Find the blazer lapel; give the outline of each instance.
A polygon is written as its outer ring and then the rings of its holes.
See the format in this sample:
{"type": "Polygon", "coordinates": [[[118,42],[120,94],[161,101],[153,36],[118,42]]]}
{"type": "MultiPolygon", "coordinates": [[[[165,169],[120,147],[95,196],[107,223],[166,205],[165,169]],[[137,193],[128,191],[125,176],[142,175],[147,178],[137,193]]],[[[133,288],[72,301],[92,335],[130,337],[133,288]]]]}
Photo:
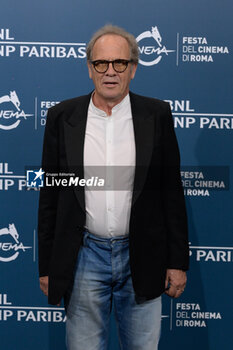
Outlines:
{"type": "Polygon", "coordinates": [[[134,205],[143,188],[146,179],[148,168],[151,158],[153,149],[154,127],[154,120],[153,116],[151,112],[145,109],[143,102],[143,97],[134,94],[130,92],[130,97],[132,113],[134,129],[135,138],[136,156],[136,163],[134,183],[133,192],[132,202],[132,206],[134,205]]]}
{"type": "MultiPolygon", "coordinates": [[[[77,106],[74,111],[71,115],[64,123],[64,132],[65,142],[67,161],[70,172],[75,174],[79,179],[84,178],[84,158],[83,160],[84,147],[85,133],[87,118],[88,108],[91,96],[91,94],[84,96],[78,101],[77,106]]],[[[84,187],[79,187],[74,189],[75,193],[79,203],[85,213],[85,202],[84,187]]]]}

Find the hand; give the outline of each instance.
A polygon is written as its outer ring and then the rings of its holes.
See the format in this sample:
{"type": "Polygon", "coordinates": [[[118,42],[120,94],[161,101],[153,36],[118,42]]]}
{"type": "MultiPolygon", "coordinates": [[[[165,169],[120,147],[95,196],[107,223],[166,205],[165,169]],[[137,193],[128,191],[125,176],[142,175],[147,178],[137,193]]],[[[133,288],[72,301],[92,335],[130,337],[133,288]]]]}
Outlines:
{"type": "Polygon", "coordinates": [[[166,275],[165,286],[165,293],[170,296],[176,298],[178,298],[183,292],[186,285],[187,279],[186,272],[182,270],[174,269],[167,269],[166,275]]]}
{"type": "MultiPolygon", "coordinates": [[[[47,297],[48,297],[48,292],[49,282],[49,278],[48,276],[44,276],[39,278],[40,282],[40,288],[47,297]]],[[[60,306],[61,304],[62,303],[58,303],[57,306],[60,306]]]]}
{"type": "Polygon", "coordinates": [[[48,276],[44,276],[39,278],[40,284],[40,288],[45,295],[48,296],[48,292],[49,278],[48,276]]]}

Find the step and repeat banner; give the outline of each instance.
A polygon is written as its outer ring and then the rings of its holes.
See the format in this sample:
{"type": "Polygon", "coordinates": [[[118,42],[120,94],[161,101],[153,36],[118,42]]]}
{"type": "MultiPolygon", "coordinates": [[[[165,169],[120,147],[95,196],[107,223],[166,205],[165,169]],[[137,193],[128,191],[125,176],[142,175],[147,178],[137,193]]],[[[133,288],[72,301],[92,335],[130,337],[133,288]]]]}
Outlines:
{"type": "MultiPolygon", "coordinates": [[[[124,1],[110,2],[106,0],[30,1],[2,0],[0,7],[0,256],[0,350],[24,349],[65,350],[65,316],[63,307],[51,307],[39,289],[38,276],[37,232],[38,190],[26,188],[26,169],[40,166],[42,146],[47,110],[59,101],[88,93],[93,87],[86,67],[86,44],[97,29],[107,23],[121,26],[135,35],[139,44],[140,60],[135,78],[131,86],[132,92],[165,100],[170,103],[174,119],[174,124],[180,148],[182,164],[181,173],[189,219],[190,265],[186,290],[178,300],[163,296],[162,334],[159,350],[174,348],[194,350],[229,350],[233,349],[232,324],[233,309],[232,290],[233,245],[232,238],[232,147],[233,111],[232,98],[233,84],[232,1],[202,0],[191,1],[177,0],[124,1]]],[[[112,317],[109,350],[119,350],[115,323],[112,317]]]]}

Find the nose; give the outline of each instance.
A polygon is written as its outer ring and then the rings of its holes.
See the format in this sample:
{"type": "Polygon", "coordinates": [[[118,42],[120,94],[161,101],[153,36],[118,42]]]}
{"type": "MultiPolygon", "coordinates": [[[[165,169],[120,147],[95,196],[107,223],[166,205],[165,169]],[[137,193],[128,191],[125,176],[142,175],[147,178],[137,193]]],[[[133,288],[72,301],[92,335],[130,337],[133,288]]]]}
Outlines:
{"type": "Polygon", "coordinates": [[[111,62],[110,61],[107,71],[104,73],[107,75],[112,75],[110,76],[115,75],[116,75],[116,73],[113,67],[113,63],[111,62]]]}

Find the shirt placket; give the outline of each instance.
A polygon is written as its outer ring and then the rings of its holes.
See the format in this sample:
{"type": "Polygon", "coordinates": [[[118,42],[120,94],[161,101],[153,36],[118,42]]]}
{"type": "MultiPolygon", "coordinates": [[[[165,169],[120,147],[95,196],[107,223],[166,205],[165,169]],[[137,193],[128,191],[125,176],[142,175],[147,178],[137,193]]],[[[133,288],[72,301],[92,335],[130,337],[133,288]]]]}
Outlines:
{"type": "Polygon", "coordinates": [[[114,180],[114,147],[113,143],[114,133],[114,123],[113,116],[109,116],[106,121],[106,178],[107,182],[106,201],[106,205],[107,213],[106,217],[107,221],[107,228],[109,235],[113,235],[114,233],[114,190],[113,186],[114,180]]]}

